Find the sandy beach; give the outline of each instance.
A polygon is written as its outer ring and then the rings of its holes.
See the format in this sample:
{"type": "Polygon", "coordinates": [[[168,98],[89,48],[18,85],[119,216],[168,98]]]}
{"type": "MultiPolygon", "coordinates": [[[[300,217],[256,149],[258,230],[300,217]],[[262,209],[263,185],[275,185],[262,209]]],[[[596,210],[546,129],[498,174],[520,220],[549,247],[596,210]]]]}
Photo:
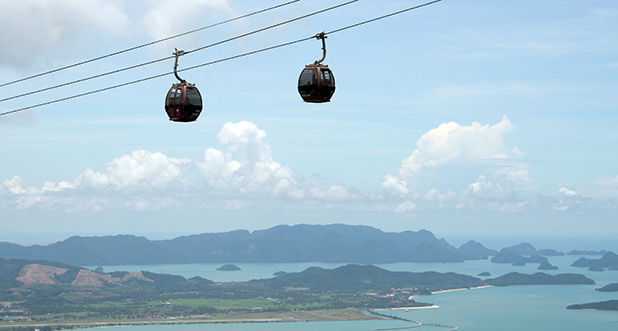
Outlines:
{"type": "Polygon", "coordinates": [[[490,287],[494,287],[491,285],[484,285],[482,286],[466,288],[462,288],[445,290],[438,291],[432,292],[432,294],[436,294],[448,292],[465,290],[480,289],[490,287]]]}

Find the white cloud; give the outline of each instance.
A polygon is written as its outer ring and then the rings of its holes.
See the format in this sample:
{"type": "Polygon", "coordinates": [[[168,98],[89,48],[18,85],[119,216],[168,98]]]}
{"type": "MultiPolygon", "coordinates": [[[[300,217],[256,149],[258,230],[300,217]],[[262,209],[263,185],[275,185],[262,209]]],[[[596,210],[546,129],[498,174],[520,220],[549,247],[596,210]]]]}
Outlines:
{"type": "Polygon", "coordinates": [[[157,189],[164,189],[172,181],[179,179],[181,172],[180,166],[189,161],[170,158],[159,152],[151,152],[140,150],[132,152],[130,155],[124,155],[109,162],[105,173],[100,173],[90,169],[85,170],[76,180],[76,184],[78,188],[101,189],[108,187],[118,190],[143,185],[157,189]]]}
{"type": "Polygon", "coordinates": [[[401,178],[405,179],[411,176],[423,167],[436,167],[450,161],[457,160],[505,159],[513,157],[514,153],[520,154],[516,149],[507,149],[504,145],[503,135],[514,128],[509,119],[504,115],[502,120],[493,126],[485,125],[475,122],[468,126],[463,126],[454,122],[444,123],[423,135],[417,142],[417,147],[409,157],[403,160],[399,173],[401,178]]]}
{"type": "Polygon", "coordinates": [[[11,179],[4,180],[3,184],[10,192],[14,194],[18,194],[25,193],[25,192],[26,191],[21,188],[21,183],[23,180],[21,177],[16,175],[11,179]]]}
{"type": "Polygon", "coordinates": [[[568,189],[569,188],[561,187],[558,191],[559,194],[568,197],[573,197],[578,195],[576,191],[568,189]]]}
{"type": "Polygon", "coordinates": [[[294,199],[300,199],[304,197],[304,192],[299,186],[298,174],[294,172],[290,166],[272,160],[270,145],[265,141],[266,133],[254,124],[246,121],[234,123],[227,122],[217,135],[218,142],[230,151],[224,152],[211,148],[206,151],[204,161],[196,163],[202,176],[213,188],[222,190],[237,191],[243,193],[267,193],[272,196],[294,199]]]}
{"type": "Polygon", "coordinates": [[[397,206],[394,211],[398,213],[405,213],[414,211],[417,209],[417,205],[414,203],[410,201],[405,201],[397,206]]]}
{"type": "Polygon", "coordinates": [[[513,183],[507,180],[503,177],[500,177],[494,180],[491,180],[481,174],[476,182],[469,184],[468,189],[466,193],[477,198],[493,200],[498,200],[513,197],[516,193],[513,183]]]}
{"type": "Polygon", "coordinates": [[[388,173],[382,178],[382,189],[386,192],[390,194],[396,194],[394,195],[404,196],[408,194],[409,190],[405,181],[401,181],[398,177],[392,174],[388,173]]]}

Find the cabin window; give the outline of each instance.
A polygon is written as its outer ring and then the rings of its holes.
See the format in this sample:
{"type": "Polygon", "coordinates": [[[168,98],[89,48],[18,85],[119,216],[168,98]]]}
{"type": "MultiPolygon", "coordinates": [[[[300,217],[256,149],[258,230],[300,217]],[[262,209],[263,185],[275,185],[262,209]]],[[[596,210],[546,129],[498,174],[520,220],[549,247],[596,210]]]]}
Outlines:
{"type": "Polygon", "coordinates": [[[311,69],[304,69],[299,79],[299,86],[308,86],[315,85],[315,81],[316,79],[315,74],[315,70],[311,69]]]}

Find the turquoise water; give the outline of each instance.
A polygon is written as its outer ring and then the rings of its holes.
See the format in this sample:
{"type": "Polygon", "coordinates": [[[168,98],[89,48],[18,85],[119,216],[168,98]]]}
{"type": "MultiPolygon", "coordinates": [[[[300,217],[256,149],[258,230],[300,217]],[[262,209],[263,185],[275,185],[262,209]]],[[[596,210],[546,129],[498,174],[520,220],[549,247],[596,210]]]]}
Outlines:
{"type": "MultiPolygon", "coordinates": [[[[574,268],[569,266],[578,256],[549,257],[550,263],[558,266],[559,270],[542,272],[553,274],[564,273],[579,273],[595,280],[596,285],[567,285],[492,287],[439,293],[429,296],[418,297],[417,301],[434,303],[440,308],[400,311],[385,311],[385,313],[425,323],[414,330],[448,330],[450,327],[437,327],[428,324],[438,324],[458,327],[458,330],[606,330],[618,330],[618,311],[569,310],[564,308],[571,304],[618,299],[618,293],[604,293],[593,290],[609,283],[618,282],[618,271],[592,272],[582,268],[574,268]]],[[[199,276],[216,281],[240,281],[263,278],[271,278],[273,273],[278,271],[295,272],[314,266],[333,268],[343,264],[304,263],[269,264],[265,263],[235,263],[243,270],[234,272],[216,271],[222,264],[213,264],[104,266],[105,271],[136,271],[145,270],[160,273],[178,274],[187,277],[199,276]]],[[[114,331],[149,331],[246,330],[250,331],[273,330],[303,331],[308,330],[371,330],[412,326],[411,324],[399,321],[352,321],[348,322],[309,322],[287,323],[192,325],[113,327],[114,331]]],[[[493,278],[514,271],[528,274],[539,272],[536,268],[539,264],[531,264],[521,267],[491,263],[486,260],[461,263],[398,263],[377,265],[387,270],[420,272],[425,271],[454,272],[476,276],[482,272],[489,272],[493,278]]]]}

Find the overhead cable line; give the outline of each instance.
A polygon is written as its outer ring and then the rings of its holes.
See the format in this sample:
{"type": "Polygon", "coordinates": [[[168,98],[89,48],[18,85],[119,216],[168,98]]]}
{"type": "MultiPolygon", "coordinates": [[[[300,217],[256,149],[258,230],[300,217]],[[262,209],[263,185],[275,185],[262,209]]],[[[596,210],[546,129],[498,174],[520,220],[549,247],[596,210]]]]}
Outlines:
{"type": "MultiPolygon", "coordinates": [[[[227,39],[188,51],[184,51],[184,55],[199,51],[219,45],[258,33],[300,20],[326,12],[358,1],[360,0],[352,0],[347,2],[324,9],[304,15],[285,21],[262,28],[227,39]]],[[[100,74],[84,78],[61,84],[33,91],[1,99],[0,102],[2,102],[54,89],[71,85],[121,72],[130,70],[168,60],[173,59],[175,56],[166,57],[123,68],[100,74]]]]}
{"type": "MultiPolygon", "coordinates": [[[[88,60],[80,62],[41,73],[5,83],[0,84],[0,87],[11,85],[20,82],[39,77],[60,71],[93,62],[128,52],[176,38],[211,28],[255,15],[286,6],[287,5],[301,1],[299,0],[293,0],[288,2],[253,12],[206,26],[157,40],[115,52],[88,60]]],[[[7,100],[9,99],[0,100],[1,101],[7,100]]]]}
{"type": "MultiPolygon", "coordinates": [[[[85,96],[134,84],[154,79],[175,73],[172,71],[120,84],[87,92],[46,102],[1,113],[0,116],[2,116],[18,112],[43,106],[60,102],[85,96]]],[[[279,48],[314,39],[317,35],[312,36],[280,44],[241,54],[213,61],[178,70],[178,72],[186,71],[222,62],[279,48]]],[[[325,35],[332,34],[373,22],[399,14],[423,7],[442,1],[443,0],[436,0],[412,7],[411,7],[372,19],[361,22],[324,33],[325,35]]]]}

